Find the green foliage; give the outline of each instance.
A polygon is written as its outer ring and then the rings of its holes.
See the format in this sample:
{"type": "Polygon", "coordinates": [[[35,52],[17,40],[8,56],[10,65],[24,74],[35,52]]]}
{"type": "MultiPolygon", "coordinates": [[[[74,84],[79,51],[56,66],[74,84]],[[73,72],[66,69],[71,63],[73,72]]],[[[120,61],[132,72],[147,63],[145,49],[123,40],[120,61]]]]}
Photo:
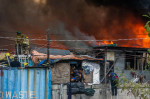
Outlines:
{"type": "Polygon", "coordinates": [[[148,32],[148,36],[150,37],[150,32],[148,32]]]}
{"type": "MultiPolygon", "coordinates": [[[[136,97],[140,97],[140,99],[149,99],[150,95],[150,85],[148,83],[144,83],[140,84],[142,83],[137,83],[130,80],[122,73],[120,73],[119,85],[122,89],[122,92],[126,90],[129,92],[126,94],[129,94],[127,95],[132,94],[135,98],[136,99],[136,97]]],[[[148,36],[150,37],[150,21],[147,21],[144,27],[145,28],[145,32],[148,32],[148,36]]],[[[150,13],[146,14],[148,15],[144,15],[142,16],[149,18],[150,20],[150,13]]],[[[147,66],[147,68],[150,68],[150,63],[148,63],[147,66]]],[[[150,49],[146,50],[150,53],[150,49]]],[[[131,72],[136,72],[133,70],[131,70],[131,72]]],[[[131,69],[129,68],[128,68],[129,70],[131,69]]]]}
{"type": "Polygon", "coordinates": [[[150,49],[146,50],[150,53],[150,49]]]}
{"type": "MultiPolygon", "coordinates": [[[[145,68],[146,71],[150,70],[150,62],[147,62],[146,69],[145,68]]],[[[150,49],[147,50],[148,54],[150,54],[150,49]]],[[[148,58],[150,58],[149,55],[148,58]]]]}
{"type": "MultiPolygon", "coordinates": [[[[150,37],[150,24],[149,26],[150,22],[150,21],[147,21],[144,27],[145,28],[145,32],[148,32],[148,36],[150,37]]],[[[150,13],[147,14],[149,15],[144,15],[142,16],[146,17],[150,19],[150,13]]]]}
{"type": "Polygon", "coordinates": [[[142,99],[148,99],[148,98],[150,94],[150,90],[147,85],[148,84],[142,84],[129,81],[125,83],[122,83],[120,86],[122,87],[122,91],[128,90],[126,91],[128,91],[127,95],[128,95],[132,94],[135,98],[138,97],[140,97],[142,99]]]}
{"type": "Polygon", "coordinates": [[[148,15],[141,15],[148,18],[150,18],[150,16],[148,15]]]}
{"type": "Polygon", "coordinates": [[[148,32],[149,37],[150,35],[150,26],[149,25],[150,21],[147,21],[144,27],[146,31],[144,32],[148,32]]]}
{"type": "Polygon", "coordinates": [[[128,78],[124,75],[126,74],[120,73],[119,86],[120,87],[122,88],[121,92],[122,92],[126,90],[127,91],[127,95],[128,95],[132,94],[135,98],[136,99],[138,97],[140,97],[140,99],[149,99],[150,93],[150,86],[146,83],[142,84],[140,83],[136,83],[130,80],[128,80],[128,78]]]}
{"type": "Polygon", "coordinates": [[[148,62],[145,68],[146,71],[149,71],[150,69],[150,62],[148,62]]]}

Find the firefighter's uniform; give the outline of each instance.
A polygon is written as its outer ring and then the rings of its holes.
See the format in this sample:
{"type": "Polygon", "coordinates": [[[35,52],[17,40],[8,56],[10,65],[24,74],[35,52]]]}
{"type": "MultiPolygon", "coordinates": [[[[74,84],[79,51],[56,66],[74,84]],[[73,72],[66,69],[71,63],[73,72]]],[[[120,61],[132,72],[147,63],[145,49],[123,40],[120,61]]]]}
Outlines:
{"type": "Polygon", "coordinates": [[[22,51],[23,49],[23,54],[26,54],[26,56],[29,52],[29,41],[28,37],[25,37],[23,41],[23,47],[22,51]]]}
{"type": "Polygon", "coordinates": [[[20,31],[17,31],[17,34],[15,38],[16,46],[16,53],[17,55],[24,54],[28,54],[29,48],[29,41],[28,37],[26,37],[23,33],[22,35],[20,31]]]}

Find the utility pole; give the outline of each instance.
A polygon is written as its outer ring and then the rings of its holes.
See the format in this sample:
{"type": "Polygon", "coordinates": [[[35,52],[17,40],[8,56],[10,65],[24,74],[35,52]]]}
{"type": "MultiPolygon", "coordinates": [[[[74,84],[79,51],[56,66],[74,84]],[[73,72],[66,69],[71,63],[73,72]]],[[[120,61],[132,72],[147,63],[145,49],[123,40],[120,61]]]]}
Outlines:
{"type": "Polygon", "coordinates": [[[49,56],[50,54],[50,49],[49,51],[50,47],[49,49],[50,43],[50,36],[49,38],[50,34],[50,29],[49,28],[45,31],[47,31],[47,66],[50,66],[49,56]]]}
{"type": "Polygon", "coordinates": [[[107,73],[107,46],[105,49],[105,62],[104,66],[105,64],[104,68],[105,66],[104,71],[105,83],[104,81],[105,85],[107,82],[107,78],[106,80],[107,76],[106,78],[107,74],[106,71],[107,73]]]}

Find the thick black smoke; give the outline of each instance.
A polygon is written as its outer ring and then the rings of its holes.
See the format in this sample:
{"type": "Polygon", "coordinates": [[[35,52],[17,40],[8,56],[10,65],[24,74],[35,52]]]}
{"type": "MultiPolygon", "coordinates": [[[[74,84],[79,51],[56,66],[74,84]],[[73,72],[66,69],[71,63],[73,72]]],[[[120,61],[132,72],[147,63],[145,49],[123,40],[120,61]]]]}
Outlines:
{"type": "MultiPolygon", "coordinates": [[[[110,39],[114,38],[114,39],[126,37],[127,38],[134,37],[135,36],[129,28],[131,27],[126,27],[126,24],[129,19],[129,23],[133,25],[141,23],[142,19],[141,16],[142,14],[147,12],[150,8],[149,3],[150,5],[150,0],[0,0],[0,31],[4,31],[2,32],[1,32],[0,36],[15,36],[15,31],[20,30],[31,38],[37,38],[45,36],[45,30],[49,27],[54,30],[52,34],[56,34],[55,30],[57,30],[57,34],[58,33],[62,35],[51,35],[52,39],[89,39],[94,37],[97,39],[110,39]],[[52,27],[54,26],[55,28],[52,27]]],[[[79,48],[84,45],[84,46],[88,45],[84,42],[80,43],[71,43],[65,42],[62,44],[66,44],[66,46],[72,47],[79,48]]],[[[31,42],[34,43],[38,43],[36,42],[31,42]]]]}
{"type": "MultiPolygon", "coordinates": [[[[133,10],[130,10],[130,8],[133,2],[128,3],[130,2],[129,1],[125,3],[123,1],[121,4],[125,6],[119,6],[119,3],[121,3],[116,1],[117,4],[113,3],[114,4],[111,4],[113,0],[109,1],[105,0],[93,1],[95,0],[88,1],[90,0],[77,0],[73,1],[67,0],[63,0],[62,2],[59,0],[51,0],[47,2],[47,8],[50,7],[49,9],[51,9],[52,13],[55,18],[64,22],[65,23],[65,27],[71,32],[73,32],[75,27],[79,28],[79,30],[89,35],[93,35],[100,39],[105,38],[107,39],[112,38],[113,35],[118,35],[120,38],[125,35],[121,35],[120,33],[125,34],[128,36],[127,32],[132,32],[132,31],[125,29],[126,30],[121,29],[126,27],[126,21],[131,20],[130,23],[133,24],[133,25],[138,23],[139,18],[141,18],[141,16],[137,16],[137,14],[133,14],[133,10]],[[132,17],[135,17],[134,21],[133,19],[132,21],[132,17]],[[113,30],[115,29],[114,33],[113,34],[113,30]],[[104,33],[108,33],[106,34],[104,36],[104,33]],[[127,7],[127,6],[129,6],[128,10],[127,7]],[[101,37],[99,36],[100,34],[101,36],[101,37]]],[[[136,10],[136,7],[133,9],[136,10]]],[[[134,3],[137,4],[137,2],[134,3]]]]}
{"type": "Polygon", "coordinates": [[[135,10],[142,9],[149,9],[150,10],[149,8],[150,2],[149,0],[85,0],[89,5],[93,5],[98,7],[99,6],[103,5],[108,6],[123,7],[131,10],[131,9],[135,10]]]}

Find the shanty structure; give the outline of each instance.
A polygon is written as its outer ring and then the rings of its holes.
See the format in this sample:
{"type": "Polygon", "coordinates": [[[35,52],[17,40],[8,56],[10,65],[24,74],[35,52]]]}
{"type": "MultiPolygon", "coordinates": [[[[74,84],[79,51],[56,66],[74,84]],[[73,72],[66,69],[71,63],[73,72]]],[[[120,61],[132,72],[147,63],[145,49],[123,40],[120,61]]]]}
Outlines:
{"type": "MultiPolygon", "coordinates": [[[[147,64],[148,60],[148,54],[147,49],[141,48],[116,47],[108,46],[100,46],[102,47],[97,47],[93,48],[92,55],[92,57],[88,55],[75,55],[70,52],[71,51],[63,50],[56,50],[56,52],[53,48],[50,52],[50,58],[53,58],[50,60],[51,64],[51,68],[43,66],[44,62],[42,63],[43,59],[47,59],[46,52],[46,50],[37,50],[32,53],[31,57],[29,56],[19,56],[20,58],[19,59],[22,64],[22,67],[24,62],[28,62],[29,63],[29,67],[16,68],[17,67],[11,68],[13,67],[2,67],[0,70],[0,83],[1,81],[0,88],[0,98],[5,98],[3,99],[11,98],[15,98],[20,97],[26,99],[34,98],[38,99],[67,99],[67,83],[70,82],[71,75],[70,74],[71,70],[71,66],[74,65],[81,67],[83,67],[84,71],[84,76],[86,80],[91,86],[86,86],[88,87],[92,87],[95,91],[95,92],[94,96],[90,97],[83,94],[72,95],[72,99],[81,99],[79,98],[86,99],[96,99],[100,98],[107,99],[111,99],[111,89],[108,83],[108,80],[106,76],[110,69],[114,70],[119,76],[119,72],[123,72],[129,80],[133,78],[130,72],[131,68],[139,74],[144,75],[147,77],[144,79],[149,80],[150,78],[150,74],[148,70],[149,69],[146,64],[147,64]],[[34,62],[38,61],[39,63],[35,65],[34,66],[34,62]],[[32,62],[31,59],[36,59],[32,62]]],[[[118,99],[122,99],[124,97],[128,97],[125,93],[121,93],[121,89],[118,89],[118,99]]],[[[126,98],[129,99],[131,98],[126,98]]]]}
{"type": "Polygon", "coordinates": [[[66,83],[70,82],[70,74],[71,66],[74,65],[78,66],[79,67],[83,67],[84,71],[84,75],[86,80],[86,82],[94,84],[99,84],[100,82],[100,76],[99,78],[100,72],[100,67],[99,62],[101,61],[97,60],[78,60],[70,59],[72,60],[68,59],[70,60],[61,60],[58,62],[53,64],[52,73],[52,84],[68,84],[66,83]]]}
{"type": "MultiPolygon", "coordinates": [[[[93,57],[92,57],[88,55],[75,55],[70,52],[71,51],[65,50],[59,50],[57,49],[56,51],[54,50],[49,51],[51,52],[50,56],[50,60],[52,68],[52,84],[68,84],[66,83],[70,82],[70,76],[71,66],[73,66],[73,65],[77,67],[83,67],[84,71],[86,70],[86,72],[84,74],[87,81],[87,82],[92,83],[99,84],[100,82],[100,76],[99,78],[100,70],[100,61],[102,60],[100,57],[100,59],[93,57]],[[63,53],[60,53],[61,52],[63,53]]],[[[46,51],[46,49],[44,53],[44,50],[33,50],[32,53],[33,54],[32,59],[34,64],[37,64],[36,66],[40,67],[45,66],[42,64],[44,64],[43,60],[45,60],[46,62],[47,56],[48,55],[44,54],[46,51]],[[38,64],[37,63],[38,61],[38,64]]]]}
{"type": "Polygon", "coordinates": [[[88,72],[84,73],[86,81],[89,83],[94,84],[98,84],[100,83],[100,79],[99,75],[100,67],[99,63],[102,59],[97,59],[93,57],[91,57],[87,55],[82,55],[78,56],[70,54],[70,52],[65,50],[51,50],[50,58],[52,58],[50,62],[51,62],[51,64],[52,68],[48,67],[46,67],[41,64],[34,65],[34,61],[31,60],[31,58],[39,61],[39,63],[44,59],[48,57],[44,54],[47,53],[39,50],[37,51],[39,52],[33,53],[32,57],[30,54],[29,56],[25,55],[19,55],[19,60],[22,64],[20,68],[14,67],[1,67],[0,70],[0,97],[5,99],[10,98],[18,98],[20,97],[24,99],[36,98],[37,99],[51,99],[55,99],[53,98],[55,93],[51,95],[51,93],[55,92],[51,86],[56,85],[58,86],[62,84],[65,85],[69,82],[70,82],[70,71],[71,65],[76,65],[81,67],[85,67],[84,69],[88,70],[86,71],[88,72]],[[28,62],[28,67],[24,67],[24,63],[28,62]]]}
{"type": "Polygon", "coordinates": [[[100,77],[102,81],[107,82],[105,78],[107,78],[106,76],[110,70],[115,70],[113,71],[119,74],[117,75],[121,74],[121,72],[125,74],[128,79],[131,80],[133,78],[131,74],[131,70],[135,72],[139,75],[141,75],[145,76],[145,80],[150,80],[149,66],[148,68],[147,64],[149,61],[149,53],[147,48],[139,48],[125,47],[109,46],[101,46],[99,47],[95,47],[94,50],[96,58],[103,58],[105,60],[101,66],[101,75],[100,77]]]}

